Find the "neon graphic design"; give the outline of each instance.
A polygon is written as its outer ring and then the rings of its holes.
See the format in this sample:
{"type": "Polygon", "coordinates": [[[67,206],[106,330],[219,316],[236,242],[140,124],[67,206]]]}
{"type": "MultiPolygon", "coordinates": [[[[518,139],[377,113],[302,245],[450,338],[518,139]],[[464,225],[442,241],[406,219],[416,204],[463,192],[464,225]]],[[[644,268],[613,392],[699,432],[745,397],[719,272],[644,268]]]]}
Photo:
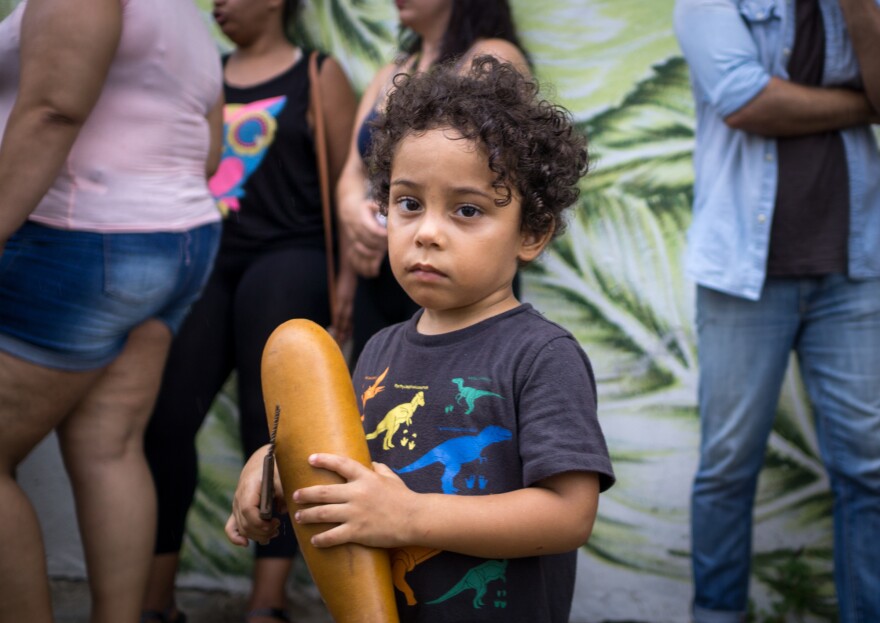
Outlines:
{"type": "Polygon", "coordinates": [[[225,216],[231,211],[240,211],[240,200],[244,195],[243,187],[249,177],[259,166],[269,146],[273,143],[277,129],[277,117],[286,105],[286,96],[279,96],[244,104],[227,104],[224,108],[224,145],[220,164],[217,171],[209,181],[209,188],[221,212],[225,216]]]}

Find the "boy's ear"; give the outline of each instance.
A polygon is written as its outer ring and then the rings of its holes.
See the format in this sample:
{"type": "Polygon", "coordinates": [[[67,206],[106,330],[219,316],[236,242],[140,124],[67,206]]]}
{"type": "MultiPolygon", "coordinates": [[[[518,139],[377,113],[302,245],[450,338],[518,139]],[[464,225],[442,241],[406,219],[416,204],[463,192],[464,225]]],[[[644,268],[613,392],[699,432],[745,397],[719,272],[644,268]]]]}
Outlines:
{"type": "Polygon", "coordinates": [[[539,234],[529,231],[523,231],[521,235],[521,247],[517,257],[521,263],[527,263],[531,262],[537,258],[547,245],[551,239],[555,228],[551,227],[546,232],[539,234]]]}

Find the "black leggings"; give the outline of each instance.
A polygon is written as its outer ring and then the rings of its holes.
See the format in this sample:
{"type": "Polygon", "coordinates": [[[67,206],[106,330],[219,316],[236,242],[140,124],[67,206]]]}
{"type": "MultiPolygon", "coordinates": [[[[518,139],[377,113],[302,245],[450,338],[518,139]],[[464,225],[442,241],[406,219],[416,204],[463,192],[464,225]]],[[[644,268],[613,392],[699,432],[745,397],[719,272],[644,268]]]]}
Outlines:
{"type": "MultiPolygon", "coordinates": [[[[195,439],[213,401],[233,369],[237,370],[241,441],[245,459],[267,442],[269,436],[261,390],[260,367],[262,351],[270,334],[278,325],[292,318],[308,318],[326,327],[330,322],[327,287],[325,251],[321,248],[288,248],[258,254],[232,254],[223,250],[218,256],[213,273],[201,297],[195,304],[172,345],[155,409],[146,432],[145,451],[156,484],[158,500],[157,554],[179,552],[184,538],[186,516],[194,497],[198,476],[198,461],[195,439]]],[[[266,546],[257,546],[257,557],[292,557],[296,552],[296,543],[287,515],[282,518],[281,535],[266,546]]]]}

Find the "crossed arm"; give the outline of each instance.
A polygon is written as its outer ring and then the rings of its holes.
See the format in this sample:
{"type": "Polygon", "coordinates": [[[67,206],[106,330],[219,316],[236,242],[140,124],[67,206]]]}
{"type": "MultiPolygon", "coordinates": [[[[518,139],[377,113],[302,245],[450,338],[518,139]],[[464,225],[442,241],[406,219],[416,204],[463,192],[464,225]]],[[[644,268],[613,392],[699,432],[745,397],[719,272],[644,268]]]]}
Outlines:
{"type": "Polygon", "coordinates": [[[730,127],[752,133],[768,136],[796,136],[880,122],[880,108],[877,95],[880,90],[880,7],[875,0],[839,0],[859,63],[865,90],[803,86],[768,74],[759,64],[757,48],[734,2],[705,2],[701,0],[679,0],[676,8],[675,23],[682,49],[688,61],[693,76],[730,127]]]}
{"type": "MultiPolygon", "coordinates": [[[[574,550],[588,540],[596,515],[599,485],[597,475],[589,472],[567,472],[549,478],[534,486],[505,493],[485,496],[466,496],[415,493],[387,466],[375,463],[373,471],[350,459],[329,454],[316,454],[309,458],[310,465],[339,473],[345,480],[345,484],[313,486],[295,491],[286,501],[305,506],[296,512],[294,518],[298,524],[332,523],[337,525],[313,537],[315,547],[328,547],[349,542],[387,548],[416,545],[482,557],[516,557],[551,554],[574,550]]],[[[277,534],[279,520],[262,521],[258,516],[258,504],[262,459],[266,451],[262,449],[253,455],[243,470],[233,502],[233,511],[226,526],[226,534],[234,544],[245,546],[249,538],[264,543],[277,534]]],[[[276,492],[281,492],[280,481],[276,476],[276,492]]]]}

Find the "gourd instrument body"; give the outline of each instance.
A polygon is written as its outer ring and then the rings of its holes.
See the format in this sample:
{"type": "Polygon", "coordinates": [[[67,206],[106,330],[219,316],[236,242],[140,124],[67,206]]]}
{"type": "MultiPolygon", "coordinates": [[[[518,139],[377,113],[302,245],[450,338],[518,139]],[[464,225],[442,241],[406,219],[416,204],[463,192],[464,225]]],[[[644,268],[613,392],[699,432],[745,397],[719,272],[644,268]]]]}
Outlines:
{"type": "MultiPolygon", "coordinates": [[[[291,517],[300,507],[289,498],[294,490],[313,485],[341,483],[343,479],[336,473],[312,467],[307,460],[310,455],[317,452],[347,456],[370,468],[372,464],[347,366],[338,345],[322,327],[308,320],[294,319],[281,324],[268,339],[262,357],[262,386],[269,428],[273,428],[276,408],[280,409],[275,439],[275,457],[291,517]]],[[[352,543],[328,548],[316,548],[310,544],[311,537],[329,528],[329,524],[298,525],[294,522],[297,541],[314,581],[336,623],[398,623],[388,551],[352,543]]]]}

